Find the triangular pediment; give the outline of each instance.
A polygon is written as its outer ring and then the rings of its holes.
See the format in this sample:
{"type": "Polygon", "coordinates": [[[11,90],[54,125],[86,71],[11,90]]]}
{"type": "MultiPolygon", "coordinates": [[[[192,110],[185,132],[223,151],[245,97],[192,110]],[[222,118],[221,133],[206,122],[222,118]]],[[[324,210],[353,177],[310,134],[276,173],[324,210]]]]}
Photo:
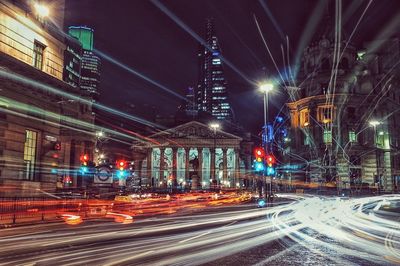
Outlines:
{"type": "Polygon", "coordinates": [[[225,132],[221,130],[217,130],[215,134],[213,130],[207,125],[196,121],[192,121],[187,123],[186,123],[170,129],[163,131],[157,133],[150,136],[150,138],[162,138],[166,137],[170,139],[173,138],[191,138],[212,139],[214,138],[219,139],[229,139],[242,141],[242,138],[232,134],[225,132]]]}

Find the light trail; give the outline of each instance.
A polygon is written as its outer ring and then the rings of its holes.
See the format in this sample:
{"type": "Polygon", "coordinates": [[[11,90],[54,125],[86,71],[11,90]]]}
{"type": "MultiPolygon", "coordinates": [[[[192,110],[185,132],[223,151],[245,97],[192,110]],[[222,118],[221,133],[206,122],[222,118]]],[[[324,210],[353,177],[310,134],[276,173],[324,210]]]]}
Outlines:
{"type": "Polygon", "coordinates": [[[290,199],[291,203],[270,208],[256,209],[243,206],[232,207],[228,212],[222,207],[217,207],[213,213],[198,213],[180,216],[157,217],[139,221],[129,225],[102,223],[74,227],[74,235],[69,235],[68,227],[48,232],[45,227],[29,237],[20,235],[15,237],[9,236],[3,239],[0,255],[3,259],[0,265],[8,265],[37,263],[46,265],[61,263],[65,265],[117,265],[122,264],[137,265],[196,265],[209,262],[247,250],[278,241],[284,244],[283,249],[267,259],[261,258],[253,263],[260,265],[267,262],[279,261],[282,257],[293,256],[299,253],[303,256],[322,259],[327,263],[336,263],[344,265],[357,265],[359,261],[374,264],[383,264],[400,263],[400,233],[398,220],[386,215],[387,207],[400,203],[400,195],[363,198],[344,200],[337,198],[315,197],[307,195],[293,195],[277,195],[290,199]],[[46,249],[40,251],[40,245],[45,245],[46,249]],[[16,247],[24,247],[16,253],[16,247]]]}
{"type": "Polygon", "coordinates": [[[95,53],[97,54],[108,61],[118,66],[132,74],[133,74],[145,80],[155,86],[172,95],[182,100],[188,101],[187,100],[187,98],[179,94],[159,83],[131,68],[122,63],[110,56],[106,54],[105,53],[95,49],[95,53]]]}
{"type": "Polygon", "coordinates": [[[6,71],[7,70],[0,69],[0,78],[4,78],[10,80],[36,88],[46,92],[49,92],[62,97],[86,104],[90,106],[94,106],[97,108],[105,111],[119,116],[135,122],[155,128],[165,128],[160,125],[153,123],[141,118],[125,113],[120,111],[92,101],[86,98],[84,98],[74,94],[59,90],[59,89],[37,81],[17,74],[6,71]]]}
{"type": "MultiPolygon", "coordinates": [[[[156,0],[151,0],[151,3],[159,9],[172,20],[181,28],[190,35],[197,41],[205,47],[211,52],[214,50],[196,33],[179,18],[172,12],[163,4],[160,1],[156,0]]],[[[254,85],[255,82],[254,82],[250,79],[241,71],[235,66],[231,62],[221,55],[219,55],[219,57],[222,61],[247,82],[250,84],[254,85]]]]}

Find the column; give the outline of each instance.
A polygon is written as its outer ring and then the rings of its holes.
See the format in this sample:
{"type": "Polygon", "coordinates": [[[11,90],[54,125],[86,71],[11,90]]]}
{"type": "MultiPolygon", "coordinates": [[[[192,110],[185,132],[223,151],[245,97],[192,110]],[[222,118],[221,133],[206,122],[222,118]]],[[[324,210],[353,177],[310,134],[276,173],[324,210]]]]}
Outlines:
{"type": "Polygon", "coordinates": [[[216,188],[217,183],[215,173],[215,148],[210,148],[210,177],[212,181],[212,186],[210,187],[216,188]]]}
{"type": "Polygon", "coordinates": [[[172,187],[176,187],[177,185],[177,154],[178,148],[174,147],[172,149],[172,174],[173,178],[172,183],[172,187]]]}
{"type": "Polygon", "coordinates": [[[151,185],[151,186],[155,186],[155,184],[153,182],[152,164],[152,155],[153,149],[151,148],[149,148],[147,152],[147,167],[146,165],[147,174],[146,172],[149,181],[151,185]]]}
{"type": "Polygon", "coordinates": [[[135,176],[137,177],[141,177],[141,172],[142,160],[136,158],[135,160],[134,158],[134,168],[135,176]]]}
{"type": "Polygon", "coordinates": [[[185,148],[185,180],[186,182],[189,178],[189,154],[190,148],[185,148]]]}
{"type": "Polygon", "coordinates": [[[234,185],[236,188],[236,183],[239,183],[240,185],[240,158],[239,149],[237,148],[234,149],[235,155],[235,163],[234,172],[235,170],[234,179],[234,185]]]}
{"type": "Polygon", "coordinates": [[[167,181],[165,180],[164,179],[164,160],[165,162],[164,155],[165,147],[160,147],[160,157],[159,174],[159,182],[163,182],[162,186],[166,185],[163,183],[167,181]]]}
{"type": "Polygon", "coordinates": [[[197,189],[198,187],[202,188],[203,174],[203,148],[201,147],[202,148],[197,148],[198,154],[198,158],[199,166],[197,175],[197,189]]]}
{"type": "Polygon", "coordinates": [[[142,171],[141,173],[142,168],[142,164],[143,160],[136,159],[135,161],[134,159],[135,175],[138,179],[139,177],[139,183],[141,187],[142,184],[142,171]]]}
{"type": "Polygon", "coordinates": [[[226,182],[227,180],[227,148],[222,148],[223,154],[223,181],[226,182]]]}

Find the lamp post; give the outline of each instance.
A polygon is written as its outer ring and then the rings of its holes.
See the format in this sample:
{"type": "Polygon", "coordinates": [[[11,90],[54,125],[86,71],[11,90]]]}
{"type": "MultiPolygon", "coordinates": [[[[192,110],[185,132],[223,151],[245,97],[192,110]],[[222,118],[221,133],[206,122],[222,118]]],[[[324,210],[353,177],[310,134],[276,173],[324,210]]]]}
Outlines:
{"type": "MultiPolygon", "coordinates": [[[[215,159],[216,143],[216,133],[217,129],[221,126],[217,123],[213,123],[209,125],[213,131],[214,135],[214,147],[213,145],[214,153],[214,159],[212,155],[210,159],[211,169],[211,174],[212,184],[215,189],[216,187],[216,183],[217,183],[215,175],[215,159]],[[213,158],[214,160],[212,160],[213,158]]],[[[211,156],[211,153],[210,154],[211,156]]]]}
{"type": "MultiPolygon", "coordinates": [[[[263,142],[264,149],[267,154],[270,154],[270,151],[268,143],[268,123],[267,125],[268,117],[268,102],[269,94],[273,89],[273,84],[269,82],[268,82],[261,84],[259,87],[259,89],[263,94],[264,119],[263,134],[262,142],[263,142]]],[[[271,196],[272,193],[272,177],[270,181],[269,192],[271,196]]]]}

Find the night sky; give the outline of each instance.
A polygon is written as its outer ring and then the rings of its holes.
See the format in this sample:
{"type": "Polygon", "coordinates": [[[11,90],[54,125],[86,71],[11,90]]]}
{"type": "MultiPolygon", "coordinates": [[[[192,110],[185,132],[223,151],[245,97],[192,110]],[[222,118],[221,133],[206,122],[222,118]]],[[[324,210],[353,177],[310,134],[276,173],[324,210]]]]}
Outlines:
{"type": "MultiPolygon", "coordinates": [[[[227,65],[224,66],[228,87],[229,95],[238,123],[253,133],[257,133],[262,124],[262,98],[255,84],[267,77],[276,77],[276,72],[261,39],[253,18],[254,13],[257,18],[275,59],[281,68],[282,57],[280,47],[284,42],[282,38],[288,35],[290,43],[290,57],[292,62],[297,53],[300,39],[304,36],[303,32],[308,21],[319,1],[283,0],[271,0],[263,2],[275,19],[277,28],[268,16],[260,1],[254,0],[171,0],[160,2],[165,6],[199,36],[204,36],[205,28],[205,18],[211,17],[215,18],[216,30],[223,56],[248,78],[248,81],[227,65]]],[[[65,26],[76,25],[85,25],[93,28],[95,32],[94,40],[95,48],[184,97],[187,87],[197,85],[198,73],[198,42],[151,2],[143,0],[66,0],[65,26]]],[[[174,114],[181,100],[144,80],[103,59],[101,74],[100,102],[112,107],[122,109],[129,104],[135,104],[137,114],[141,114],[141,103],[155,105],[161,114],[174,114]]],[[[395,19],[399,22],[400,0],[375,0],[370,6],[362,22],[359,26],[352,40],[358,46],[364,41],[373,40],[387,24],[395,19]]],[[[349,14],[344,18],[344,30],[349,35],[369,1],[343,1],[343,14],[349,14]]],[[[279,92],[271,96],[273,106],[272,113],[276,112],[287,99],[280,87],[279,92]]],[[[329,11],[334,15],[334,2],[331,3],[329,11]]]]}

